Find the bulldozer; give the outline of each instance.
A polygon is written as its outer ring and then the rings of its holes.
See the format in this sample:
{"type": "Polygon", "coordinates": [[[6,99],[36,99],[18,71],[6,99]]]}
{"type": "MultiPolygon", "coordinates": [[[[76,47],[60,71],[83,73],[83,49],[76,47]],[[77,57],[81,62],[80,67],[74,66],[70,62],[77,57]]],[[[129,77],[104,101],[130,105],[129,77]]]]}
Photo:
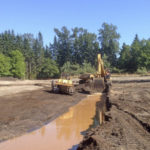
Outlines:
{"type": "Polygon", "coordinates": [[[108,86],[108,82],[110,85],[110,74],[109,70],[105,70],[104,68],[104,64],[102,59],[101,58],[101,54],[98,54],[97,57],[97,73],[95,74],[89,74],[91,73],[81,75],[80,78],[80,89],[81,87],[83,91],[86,92],[90,93],[95,92],[103,92],[108,86]]]}
{"type": "Polygon", "coordinates": [[[52,91],[54,92],[67,94],[71,95],[74,94],[75,90],[75,88],[72,80],[67,76],[64,76],[63,74],[59,80],[55,81],[53,80],[51,83],[52,91]]]}

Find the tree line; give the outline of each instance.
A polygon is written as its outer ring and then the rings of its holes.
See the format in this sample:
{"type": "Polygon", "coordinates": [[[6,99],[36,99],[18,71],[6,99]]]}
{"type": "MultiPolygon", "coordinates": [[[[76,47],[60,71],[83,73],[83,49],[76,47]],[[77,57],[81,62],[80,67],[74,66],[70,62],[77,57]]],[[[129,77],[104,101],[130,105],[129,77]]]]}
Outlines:
{"type": "Polygon", "coordinates": [[[76,27],[70,30],[65,26],[60,29],[55,28],[54,30],[55,34],[53,42],[45,46],[43,43],[43,37],[41,32],[39,32],[37,37],[34,37],[33,34],[28,33],[24,34],[15,34],[13,30],[9,30],[4,32],[0,34],[0,76],[12,76],[18,78],[25,78],[29,79],[42,78],[49,78],[58,77],[62,72],[71,73],[72,75],[79,74],[87,72],[95,72],[97,65],[97,54],[101,53],[103,58],[105,67],[109,68],[113,72],[145,72],[150,70],[150,39],[146,40],[144,39],[140,40],[136,34],[135,37],[131,45],[123,44],[120,49],[119,44],[120,35],[117,31],[117,27],[112,24],[103,23],[97,34],[88,32],[88,30],[81,28],[76,27]]]}

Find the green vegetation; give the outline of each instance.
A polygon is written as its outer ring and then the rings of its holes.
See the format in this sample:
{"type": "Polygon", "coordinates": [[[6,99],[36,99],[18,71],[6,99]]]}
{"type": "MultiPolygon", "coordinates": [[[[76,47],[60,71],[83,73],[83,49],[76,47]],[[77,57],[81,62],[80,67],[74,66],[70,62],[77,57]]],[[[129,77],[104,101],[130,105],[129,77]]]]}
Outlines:
{"type": "Polygon", "coordinates": [[[0,54],[0,76],[11,76],[10,69],[11,68],[10,61],[9,57],[4,56],[6,55],[0,54]]]}
{"type": "Polygon", "coordinates": [[[102,54],[104,55],[104,53],[107,57],[108,62],[112,65],[110,66],[115,66],[113,67],[117,66],[117,60],[116,55],[119,51],[119,41],[118,41],[120,37],[120,35],[121,34],[117,33],[116,29],[117,31],[117,27],[111,24],[110,25],[106,23],[104,23],[103,22],[102,27],[103,28],[99,29],[99,37],[98,37],[100,42],[102,54]]]}
{"type": "Polygon", "coordinates": [[[71,64],[69,61],[65,63],[61,68],[61,72],[63,73],[67,73],[71,75],[77,75],[85,73],[95,73],[96,71],[95,67],[91,65],[91,64],[86,62],[86,61],[82,64],[84,65],[75,64],[71,64]]]}
{"type": "Polygon", "coordinates": [[[126,72],[137,73],[141,72],[142,74],[142,69],[144,74],[148,71],[150,70],[150,40],[139,40],[138,35],[135,35],[135,39],[134,39],[132,44],[130,46],[125,44],[125,43],[123,44],[122,49],[120,53],[120,57],[118,63],[119,61],[118,67],[126,72]]]}
{"type": "Polygon", "coordinates": [[[18,78],[24,78],[25,76],[25,66],[24,57],[21,52],[20,52],[18,50],[10,52],[9,57],[4,56],[6,55],[0,54],[0,76],[12,76],[18,78]]]}
{"type": "Polygon", "coordinates": [[[55,61],[49,58],[45,58],[42,66],[40,71],[38,75],[38,78],[44,78],[42,79],[47,78],[58,77],[59,75],[59,70],[57,65],[55,61]]]}
{"type": "Polygon", "coordinates": [[[25,66],[24,57],[20,51],[17,50],[15,51],[10,52],[10,59],[11,57],[10,61],[11,65],[10,71],[13,77],[20,78],[24,78],[25,76],[25,66]]]}
{"type": "Polygon", "coordinates": [[[123,44],[120,50],[119,43],[120,35],[117,31],[117,27],[111,24],[103,23],[101,28],[98,31],[98,35],[89,32],[83,28],[74,28],[68,31],[67,27],[63,27],[60,29],[54,29],[55,34],[53,43],[48,46],[43,46],[43,38],[42,33],[39,32],[36,38],[30,33],[21,35],[16,35],[13,30],[11,31],[6,31],[0,34],[0,76],[10,76],[23,79],[25,78],[29,79],[42,78],[52,78],[60,76],[60,73],[64,72],[72,75],[76,75],[84,73],[95,73],[97,66],[97,54],[101,52],[105,67],[116,73],[126,73],[124,72],[133,73],[144,73],[144,74],[150,70],[150,39],[145,40],[145,39],[140,40],[137,34],[131,45],[123,44]]]}

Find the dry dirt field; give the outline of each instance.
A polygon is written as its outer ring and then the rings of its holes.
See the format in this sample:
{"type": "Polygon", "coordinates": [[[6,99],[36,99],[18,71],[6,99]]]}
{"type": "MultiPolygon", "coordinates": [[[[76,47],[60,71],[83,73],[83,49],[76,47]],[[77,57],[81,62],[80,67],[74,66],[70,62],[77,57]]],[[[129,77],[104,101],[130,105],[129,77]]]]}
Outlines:
{"type": "Polygon", "coordinates": [[[80,144],[78,150],[150,150],[150,82],[148,82],[148,78],[150,77],[145,78],[145,80],[140,78],[129,79],[128,77],[123,77],[125,78],[121,78],[121,83],[117,78],[113,78],[114,82],[113,83],[109,94],[109,98],[111,106],[110,111],[106,112],[106,117],[107,121],[102,125],[90,130],[86,135],[83,140],[80,144]]]}

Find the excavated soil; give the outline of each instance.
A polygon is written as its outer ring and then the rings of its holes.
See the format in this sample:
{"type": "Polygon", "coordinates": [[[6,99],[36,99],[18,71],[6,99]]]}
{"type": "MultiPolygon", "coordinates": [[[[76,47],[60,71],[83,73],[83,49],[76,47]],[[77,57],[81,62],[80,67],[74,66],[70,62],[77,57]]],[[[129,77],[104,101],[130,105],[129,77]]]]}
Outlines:
{"type": "MultiPolygon", "coordinates": [[[[83,140],[79,145],[78,150],[150,150],[150,82],[150,78],[146,77],[129,79],[129,77],[126,78],[120,77],[123,80],[119,80],[114,78],[111,89],[108,95],[111,108],[106,114],[106,120],[104,124],[88,130],[83,140]]],[[[30,82],[28,81],[15,81],[10,83],[1,81],[0,88],[0,142],[14,137],[19,136],[25,133],[41,127],[46,124],[53,120],[68,110],[68,108],[76,104],[82,99],[86,97],[86,94],[76,92],[73,96],[60,94],[55,94],[50,92],[49,81],[41,81],[39,84],[39,81],[30,82]]]]}
{"type": "Polygon", "coordinates": [[[117,83],[117,81],[116,81],[111,88],[110,92],[109,93],[109,99],[111,106],[110,110],[106,114],[106,120],[104,124],[100,126],[99,125],[95,128],[94,128],[87,132],[85,136],[83,141],[79,144],[78,150],[150,150],[150,82],[135,82],[137,81],[131,82],[125,82],[117,83]]]}
{"type": "Polygon", "coordinates": [[[46,86],[39,85],[39,89],[37,85],[21,85],[17,86],[11,85],[7,85],[7,87],[5,86],[1,86],[0,93],[1,91],[0,102],[0,141],[3,141],[14,137],[19,136],[27,132],[29,132],[42,126],[43,125],[48,123],[56,118],[63,113],[69,110],[68,109],[68,108],[77,103],[82,99],[86,97],[86,94],[78,93],[74,94],[73,96],[62,94],[55,94],[50,92],[50,87],[46,86]],[[24,91],[20,90],[22,87],[24,91]],[[23,87],[26,86],[26,88],[23,87]]]}

